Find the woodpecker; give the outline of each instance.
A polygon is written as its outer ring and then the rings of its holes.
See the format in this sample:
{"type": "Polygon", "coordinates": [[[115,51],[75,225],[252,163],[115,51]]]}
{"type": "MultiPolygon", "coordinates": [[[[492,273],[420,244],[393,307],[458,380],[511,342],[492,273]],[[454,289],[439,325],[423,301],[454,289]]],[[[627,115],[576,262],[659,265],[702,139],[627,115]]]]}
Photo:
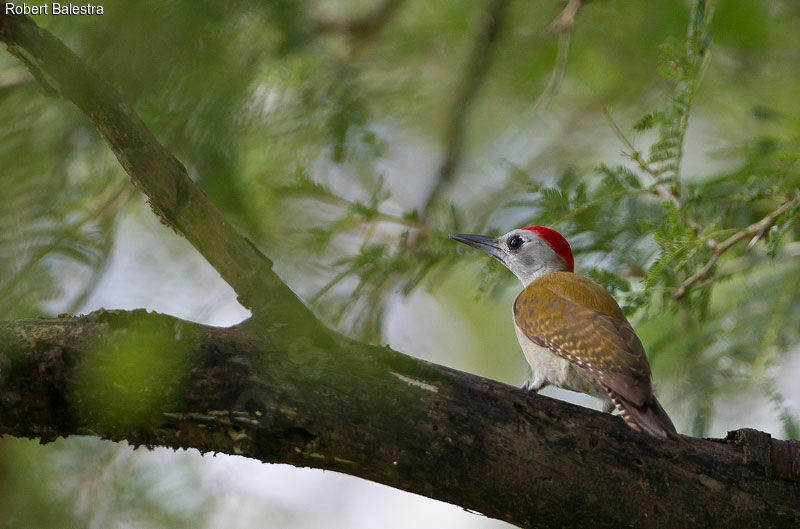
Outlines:
{"type": "Polygon", "coordinates": [[[535,226],[513,230],[499,237],[465,234],[451,234],[450,238],[481,250],[498,260],[520,279],[524,288],[513,304],[514,326],[519,343],[533,375],[522,387],[535,392],[549,385],[588,394],[601,399],[607,412],[615,408],[631,428],[662,438],[679,438],[672,421],[656,399],[652,388],[650,367],[642,344],[613,297],[601,286],[591,280],[574,273],[574,261],[570,245],[560,233],[547,227],[535,226]]]}

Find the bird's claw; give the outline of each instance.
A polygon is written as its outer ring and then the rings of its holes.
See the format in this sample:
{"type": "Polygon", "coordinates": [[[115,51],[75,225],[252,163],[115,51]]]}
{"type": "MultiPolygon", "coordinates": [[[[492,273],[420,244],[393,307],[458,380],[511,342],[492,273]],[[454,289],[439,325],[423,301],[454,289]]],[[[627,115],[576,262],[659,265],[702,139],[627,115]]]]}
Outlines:
{"type": "Polygon", "coordinates": [[[524,381],[524,382],[520,388],[526,391],[536,393],[544,387],[547,383],[540,383],[532,378],[524,381]]]}

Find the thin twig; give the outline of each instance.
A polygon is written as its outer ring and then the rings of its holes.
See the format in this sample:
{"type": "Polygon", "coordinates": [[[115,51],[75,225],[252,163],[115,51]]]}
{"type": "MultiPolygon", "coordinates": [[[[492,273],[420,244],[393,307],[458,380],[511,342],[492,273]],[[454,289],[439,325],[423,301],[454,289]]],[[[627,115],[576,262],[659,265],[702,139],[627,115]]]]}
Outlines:
{"type": "MultiPolygon", "coordinates": [[[[556,226],[581,214],[592,209],[597,206],[606,202],[629,195],[636,194],[637,190],[633,190],[624,189],[626,190],[603,194],[596,198],[577,207],[573,208],[567,213],[551,224],[556,226]]],[[[644,192],[647,190],[642,190],[638,192],[644,192]]]]}
{"type": "MultiPolygon", "coordinates": [[[[604,107],[603,112],[604,116],[611,127],[612,131],[628,150],[622,151],[622,155],[636,163],[643,172],[653,178],[654,182],[658,182],[664,171],[659,169],[654,168],[645,161],[641,151],[638,150],[622,131],[611,115],[611,111],[608,107],[604,107]]],[[[678,197],[676,197],[670,193],[673,199],[678,197]]],[[[668,193],[670,191],[664,190],[668,193]]],[[[657,194],[661,194],[659,191],[657,194]]]]}
{"type": "MultiPolygon", "coordinates": [[[[671,202],[676,209],[681,211],[683,204],[676,194],[677,189],[674,186],[670,189],[661,182],[661,176],[666,170],[654,168],[646,162],[642,154],[625,135],[616,123],[611,115],[610,110],[606,107],[603,112],[613,132],[626,147],[629,151],[622,151],[622,155],[636,163],[641,171],[652,178],[652,182],[648,189],[654,194],[666,201],[671,202]]],[[[692,228],[696,236],[702,233],[702,226],[684,214],[683,218],[687,225],[692,228]]],[[[711,240],[710,245],[715,245],[716,241],[711,240]]]]}
{"type": "Polygon", "coordinates": [[[569,0],[558,16],[556,18],[550,25],[550,30],[555,33],[561,33],[573,29],[575,17],[583,4],[588,3],[589,0],[569,0]]]}
{"type": "MultiPolygon", "coordinates": [[[[317,192],[303,190],[295,193],[289,192],[284,193],[287,195],[293,195],[297,198],[308,198],[333,205],[345,208],[349,208],[360,205],[357,203],[349,200],[343,197],[324,192],[317,192]]],[[[391,223],[400,225],[420,231],[428,231],[428,227],[423,223],[411,218],[402,217],[381,212],[376,210],[374,214],[365,217],[364,222],[374,221],[391,223]]]]}
{"type": "Polygon", "coordinates": [[[572,29],[571,25],[558,32],[558,41],[557,54],[554,66],[547,84],[542,92],[533,104],[528,108],[527,113],[534,114],[539,111],[557,92],[566,73],[572,29]]]}
{"type": "Polygon", "coordinates": [[[437,180],[420,211],[422,220],[428,217],[432,208],[437,202],[445,187],[451,183],[461,160],[465,135],[465,122],[477,94],[486,76],[490,63],[491,54],[501,32],[510,0],[488,0],[488,6],[481,30],[476,35],[463,77],[447,119],[445,138],[445,155],[438,172],[437,180]]]}
{"type": "Polygon", "coordinates": [[[528,110],[529,113],[534,114],[540,110],[557,92],[566,73],[572,30],[574,26],[575,17],[582,6],[590,0],[569,0],[563,9],[549,27],[550,31],[558,35],[557,54],[553,70],[547,84],[542,92],[528,110]]]}
{"type": "Polygon", "coordinates": [[[792,207],[800,198],[800,193],[795,192],[786,202],[757,222],[739,231],[725,240],[713,246],[712,254],[707,263],[693,275],[688,278],[677,288],[672,297],[677,300],[685,296],[691,287],[697,282],[707,277],[710,271],[723,253],[744,239],[751,237],[751,239],[747,246],[748,249],[752,248],[755,244],[772,225],[777,217],[792,207]]]}
{"type": "Polygon", "coordinates": [[[116,212],[131,196],[131,188],[128,180],[120,180],[117,184],[107,190],[100,198],[97,203],[92,206],[80,220],[60,230],[47,245],[40,248],[38,252],[25,263],[10,279],[0,286],[0,299],[5,299],[37,264],[50,255],[67,239],[78,232],[90,222],[113,216],[116,212]]]}
{"type": "MultiPolygon", "coordinates": [[[[558,50],[554,66],[547,84],[535,101],[525,111],[526,115],[538,112],[557,93],[566,72],[572,30],[574,26],[575,17],[580,8],[590,0],[569,0],[562,11],[550,25],[548,30],[558,34],[558,50]]],[[[463,140],[463,123],[467,108],[456,105],[453,112],[461,110],[460,121],[454,118],[449,121],[450,125],[445,159],[440,167],[439,179],[430,194],[422,210],[422,219],[426,218],[432,205],[437,202],[437,197],[454,176],[460,159],[460,151],[463,140]]]]}

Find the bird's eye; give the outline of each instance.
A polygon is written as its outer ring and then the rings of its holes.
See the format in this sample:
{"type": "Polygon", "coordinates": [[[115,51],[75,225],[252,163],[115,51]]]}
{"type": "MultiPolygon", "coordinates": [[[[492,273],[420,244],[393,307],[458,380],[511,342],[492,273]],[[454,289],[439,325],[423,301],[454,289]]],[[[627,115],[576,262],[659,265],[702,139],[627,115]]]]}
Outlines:
{"type": "Polygon", "coordinates": [[[521,236],[517,235],[514,236],[510,238],[509,238],[507,242],[507,246],[512,250],[516,250],[521,247],[524,241],[523,240],[521,236]]]}

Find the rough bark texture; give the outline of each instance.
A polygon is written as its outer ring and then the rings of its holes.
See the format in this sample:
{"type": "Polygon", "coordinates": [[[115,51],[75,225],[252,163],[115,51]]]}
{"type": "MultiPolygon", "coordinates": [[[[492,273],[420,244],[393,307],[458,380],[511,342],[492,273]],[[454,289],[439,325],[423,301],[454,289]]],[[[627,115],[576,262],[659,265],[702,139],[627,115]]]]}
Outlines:
{"type": "Polygon", "coordinates": [[[800,446],[751,430],[734,431],[726,440],[661,441],[630,430],[619,419],[421,361],[384,348],[358,344],[327,331],[272,272],[270,261],[233,229],[127,104],[58,40],[26,18],[0,14],[0,39],[28,68],[47,92],[67,97],[89,117],[133,181],[146,195],[157,215],[194,245],[258,317],[231,329],[211,328],[143,311],[102,311],[80,318],[0,322],[0,433],[49,441],[61,435],[86,434],[151,446],[190,447],[343,472],[445,501],[526,527],[797,527],[800,523],[800,446]]]}
{"type": "Polygon", "coordinates": [[[0,323],[0,433],[50,440],[60,435],[86,434],[152,446],[189,447],[343,472],[462,506],[523,527],[797,527],[800,522],[800,442],[775,440],[755,430],[734,431],[728,440],[662,441],[631,430],[615,417],[532,394],[496,382],[421,361],[381,347],[366,346],[332,335],[325,346],[283,331],[246,324],[227,329],[207,327],[144,311],[100,311],[84,317],[0,323]],[[138,356],[129,357],[132,342],[138,356]]]}

